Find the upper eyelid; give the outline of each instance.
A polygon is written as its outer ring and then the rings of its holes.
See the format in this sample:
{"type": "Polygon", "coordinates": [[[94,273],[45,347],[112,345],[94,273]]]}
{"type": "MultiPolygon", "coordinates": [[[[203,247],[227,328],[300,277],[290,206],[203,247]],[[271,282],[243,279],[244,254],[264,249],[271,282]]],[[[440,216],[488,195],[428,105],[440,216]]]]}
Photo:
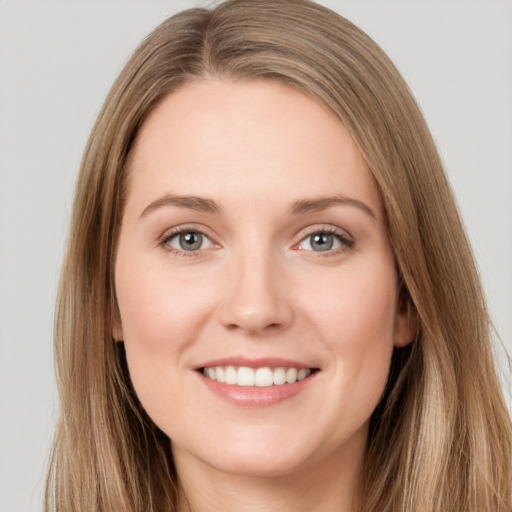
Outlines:
{"type": "Polygon", "coordinates": [[[158,238],[159,242],[162,242],[175,236],[185,232],[195,232],[205,236],[211,239],[214,237],[210,230],[203,226],[197,225],[192,223],[188,224],[181,225],[164,230],[162,234],[158,238]]]}
{"type": "Polygon", "coordinates": [[[299,241],[307,237],[317,233],[327,233],[335,235],[355,241],[355,237],[351,233],[345,229],[331,224],[317,224],[300,230],[297,236],[299,239],[299,241]]]}

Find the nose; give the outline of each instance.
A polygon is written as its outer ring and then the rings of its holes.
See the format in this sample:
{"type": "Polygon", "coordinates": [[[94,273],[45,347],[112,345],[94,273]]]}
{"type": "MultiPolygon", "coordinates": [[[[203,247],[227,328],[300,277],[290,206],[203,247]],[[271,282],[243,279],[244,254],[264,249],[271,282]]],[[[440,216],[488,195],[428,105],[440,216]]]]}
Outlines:
{"type": "Polygon", "coordinates": [[[260,335],[279,332],[291,324],[293,317],[293,309],[291,301],[291,290],[284,275],[283,268],[269,250],[269,254],[256,254],[241,256],[231,263],[228,274],[229,278],[222,293],[223,299],[219,308],[219,317],[222,324],[229,330],[239,330],[252,335],[260,335]]]}

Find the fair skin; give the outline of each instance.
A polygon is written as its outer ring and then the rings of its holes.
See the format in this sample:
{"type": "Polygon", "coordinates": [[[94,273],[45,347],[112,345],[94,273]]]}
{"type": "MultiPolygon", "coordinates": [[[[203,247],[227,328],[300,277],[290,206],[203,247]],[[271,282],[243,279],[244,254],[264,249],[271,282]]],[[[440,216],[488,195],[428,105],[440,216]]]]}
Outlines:
{"type": "Polygon", "coordinates": [[[121,319],[114,329],[114,339],[124,340],[131,378],[140,401],[154,422],[169,436],[180,480],[180,512],[191,510],[226,511],[351,511],[357,509],[357,488],[371,416],[386,385],[393,346],[403,346],[413,338],[413,328],[399,303],[393,256],[388,242],[380,197],[373,178],[345,127],[324,107],[301,92],[273,82],[241,82],[207,79],[188,84],[164,99],[141,128],[133,157],[115,267],[116,291],[121,319]]]}

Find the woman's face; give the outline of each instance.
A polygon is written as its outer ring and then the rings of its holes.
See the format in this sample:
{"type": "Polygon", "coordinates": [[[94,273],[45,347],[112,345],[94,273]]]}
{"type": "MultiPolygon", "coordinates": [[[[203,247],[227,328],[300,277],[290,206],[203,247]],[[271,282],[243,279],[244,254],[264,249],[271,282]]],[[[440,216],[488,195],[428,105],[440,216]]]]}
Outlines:
{"type": "Polygon", "coordinates": [[[131,379],[141,403],[155,423],[171,438],[176,464],[194,463],[233,473],[282,475],[321,463],[359,460],[365,448],[369,418],[385,389],[393,346],[402,346],[412,338],[412,328],[399,305],[393,255],[388,242],[379,193],[364,160],[344,126],[323,106],[299,91],[273,82],[204,81],[191,83],[167,97],[149,117],[140,131],[131,168],[115,269],[116,289],[121,321],[114,328],[114,338],[124,340],[131,379]]]}

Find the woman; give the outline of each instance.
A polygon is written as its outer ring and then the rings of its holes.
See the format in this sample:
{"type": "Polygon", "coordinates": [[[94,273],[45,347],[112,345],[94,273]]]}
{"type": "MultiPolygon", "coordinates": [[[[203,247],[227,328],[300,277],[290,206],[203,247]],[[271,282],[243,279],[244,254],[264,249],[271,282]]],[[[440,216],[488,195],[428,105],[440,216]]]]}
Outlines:
{"type": "Polygon", "coordinates": [[[306,1],[234,0],[210,10],[188,10],[167,20],[142,43],[115,83],[88,141],[79,178],[57,312],[56,345],[61,410],[47,490],[47,510],[219,510],[508,511],[512,508],[510,421],[494,368],[489,338],[489,321],[470,250],[430,134],[410,92],[389,59],[365,34],[335,13],[306,1]]]}

